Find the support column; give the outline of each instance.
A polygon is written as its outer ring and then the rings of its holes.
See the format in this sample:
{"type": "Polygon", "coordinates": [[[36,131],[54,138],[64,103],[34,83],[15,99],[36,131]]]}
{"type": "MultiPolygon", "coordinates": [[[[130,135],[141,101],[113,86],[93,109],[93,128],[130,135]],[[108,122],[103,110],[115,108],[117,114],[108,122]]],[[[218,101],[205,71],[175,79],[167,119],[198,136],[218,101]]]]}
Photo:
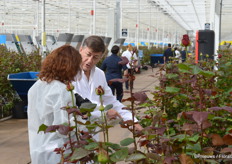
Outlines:
{"type": "Polygon", "coordinates": [[[212,3],[210,11],[210,20],[211,28],[215,33],[215,54],[217,54],[218,48],[219,50],[220,38],[220,4],[221,0],[212,0],[212,3]]]}
{"type": "Polygon", "coordinates": [[[41,40],[42,49],[42,53],[40,54],[42,54],[42,58],[45,58],[46,56],[46,38],[45,23],[45,0],[42,0],[42,34],[41,38],[42,42],[41,40]]]}

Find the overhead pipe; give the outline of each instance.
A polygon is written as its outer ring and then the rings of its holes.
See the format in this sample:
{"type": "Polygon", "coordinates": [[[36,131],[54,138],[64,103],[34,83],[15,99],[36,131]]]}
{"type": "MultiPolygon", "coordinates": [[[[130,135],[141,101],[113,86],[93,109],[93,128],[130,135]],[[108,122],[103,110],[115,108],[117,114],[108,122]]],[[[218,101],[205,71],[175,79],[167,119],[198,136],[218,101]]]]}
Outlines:
{"type": "Polygon", "coordinates": [[[92,29],[92,34],[95,35],[96,31],[96,0],[93,0],[93,13],[92,17],[93,15],[92,26],[93,24],[92,29]]]}
{"type": "Polygon", "coordinates": [[[221,36],[221,27],[222,13],[222,8],[223,0],[221,0],[220,5],[220,12],[219,25],[219,48],[220,50],[221,36]]]}
{"type": "Polygon", "coordinates": [[[71,1],[69,0],[68,0],[69,6],[69,11],[68,24],[68,31],[70,34],[71,30],[71,3],[70,5],[71,1]]]}
{"type": "Polygon", "coordinates": [[[196,11],[195,5],[193,1],[194,0],[191,0],[191,2],[193,6],[195,14],[197,17],[197,18],[200,28],[202,28],[202,26],[200,22],[199,17],[196,11]]]}
{"type": "Polygon", "coordinates": [[[140,23],[140,0],[138,0],[137,7],[138,7],[137,14],[137,18],[136,31],[137,35],[136,33],[137,37],[136,39],[137,45],[137,49],[139,49],[139,37],[140,23]]]}

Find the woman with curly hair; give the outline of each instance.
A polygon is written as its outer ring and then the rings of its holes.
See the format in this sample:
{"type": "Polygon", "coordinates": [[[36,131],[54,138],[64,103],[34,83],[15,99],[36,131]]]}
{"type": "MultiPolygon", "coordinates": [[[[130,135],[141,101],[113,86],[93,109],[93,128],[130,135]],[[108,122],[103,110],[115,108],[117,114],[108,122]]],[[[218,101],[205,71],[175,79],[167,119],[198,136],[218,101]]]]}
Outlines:
{"type": "Polygon", "coordinates": [[[58,48],[53,51],[46,57],[42,63],[41,69],[38,75],[39,79],[30,89],[28,93],[28,122],[29,142],[31,161],[32,164],[45,164],[58,163],[60,160],[60,156],[53,152],[56,147],[62,147],[64,143],[68,140],[66,136],[63,136],[57,132],[53,133],[37,133],[40,125],[44,124],[48,126],[53,125],[57,125],[69,122],[68,121],[68,115],[66,111],[59,108],[67,106],[67,103],[72,102],[71,95],[66,89],[67,84],[75,80],[76,75],[80,72],[81,68],[80,67],[82,60],[81,56],[77,50],[73,46],[65,45],[58,48]]]}

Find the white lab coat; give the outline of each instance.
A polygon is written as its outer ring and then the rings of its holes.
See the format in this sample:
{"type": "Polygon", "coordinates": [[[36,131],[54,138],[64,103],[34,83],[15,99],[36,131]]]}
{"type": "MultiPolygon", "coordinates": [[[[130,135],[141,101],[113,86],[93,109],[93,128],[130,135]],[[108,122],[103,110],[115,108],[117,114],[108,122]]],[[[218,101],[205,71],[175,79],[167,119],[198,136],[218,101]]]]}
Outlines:
{"type": "Polygon", "coordinates": [[[175,50],[175,57],[176,59],[175,60],[180,63],[182,62],[180,61],[182,61],[180,52],[177,50],[175,50]]]}
{"type": "MultiPolygon", "coordinates": [[[[126,65],[129,70],[131,68],[130,64],[132,60],[132,53],[133,55],[133,60],[138,60],[138,58],[135,52],[134,55],[132,51],[131,53],[129,50],[127,50],[123,52],[121,56],[127,57],[127,58],[129,61],[127,65],[126,65]]],[[[133,64],[133,63],[132,62],[132,64],[133,64]]]]}
{"type": "Polygon", "coordinates": [[[67,106],[67,104],[72,102],[71,98],[71,94],[66,89],[66,85],[60,82],[55,80],[48,84],[48,83],[44,81],[39,80],[29,89],[28,96],[28,122],[29,144],[31,160],[32,164],[57,164],[60,160],[60,155],[53,152],[55,148],[62,147],[64,143],[68,140],[67,136],[62,135],[58,132],[52,133],[42,133],[44,132],[37,133],[40,125],[42,124],[49,125],[58,125],[63,123],[68,122],[68,115],[66,111],[59,109],[62,107],[67,106]]]}
{"type": "MultiPolygon", "coordinates": [[[[97,67],[94,67],[91,71],[89,81],[83,71],[82,71],[81,75],[79,74],[77,78],[77,79],[81,79],[74,82],[73,83],[73,84],[75,88],[74,90],[81,96],[88,99],[93,103],[97,104],[98,108],[100,106],[100,102],[99,95],[98,96],[95,92],[95,90],[100,84],[106,93],[103,96],[103,105],[105,106],[111,104],[113,105],[113,109],[115,109],[122,117],[124,121],[128,120],[132,120],[132,116],[131,112],[127,110],[124,110],[121,108],[126,107],[121,103],[120,103],[112,93],[112,92],[107,83],[106,80],[104,72],[97,67]]],[[[97,107],[91,114],[93,118],[100,118],[101,114],[97,107]]],[[[137,119],[134,120],[137,121],[137,119]]]]}
{"type": "MultiPolygon", "coordinates": [[[[67,136],[63,136],[57,132],[55,133],[48,133],[44,134],[43,132],[37,133],[38,129],[41,124],[50,125],[58,125],[63,123],[68,122],[68,116],[66,111],[59,109],[62,107],[67,106],[68,103],[71,103],[71,94],[66,89],[66,85],[60,82],[55,80],[49,84],[43,81],[39,80],[29,89],[28,95],[28,121],[29,143],[30,152],[32,164],[57,164],[60,160],[60,155],[53,152],[55,148],[62,147],[64,143],[68,140],[67,136]]],[[[113,109],[117,110],[122,117],[124,121],[128,120],[132,120],[132,116],[131,112],[126,110],[121,109],[125,106],[116,100],[115,96],[113,96],[110,88],[109,88],[103,71],[96,67],[92,69],[89,81],[82,70],[82,73],[77,75],[78,79],[73,84],[76,92],[84,98],[88,98],[92,103],[96,103],[98,107],[100,105],[99,96],[95,94],[95,89],[100,85],[102,86],[105,92],[103,96],[104,105],[113,104],[113,109]]],[[[100,118],[101,112],[96,108],[92,114],[91,119],[100,118]]],[[[98,134],[93,138],[98,139],[98,134]]],[[[80,117],[79,120],[83,121],[80,117]]]]}

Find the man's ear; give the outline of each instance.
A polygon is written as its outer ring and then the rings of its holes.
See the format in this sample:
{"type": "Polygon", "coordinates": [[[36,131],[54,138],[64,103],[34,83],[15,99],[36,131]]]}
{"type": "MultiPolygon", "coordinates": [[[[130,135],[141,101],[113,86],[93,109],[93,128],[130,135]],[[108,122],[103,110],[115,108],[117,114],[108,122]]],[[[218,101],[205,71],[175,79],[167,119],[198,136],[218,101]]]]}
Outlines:
{"type": "Polygon", "coordinates": [[[82,45],[79,49],[79,51],[80,53],[83,49],[82,45]]]}

